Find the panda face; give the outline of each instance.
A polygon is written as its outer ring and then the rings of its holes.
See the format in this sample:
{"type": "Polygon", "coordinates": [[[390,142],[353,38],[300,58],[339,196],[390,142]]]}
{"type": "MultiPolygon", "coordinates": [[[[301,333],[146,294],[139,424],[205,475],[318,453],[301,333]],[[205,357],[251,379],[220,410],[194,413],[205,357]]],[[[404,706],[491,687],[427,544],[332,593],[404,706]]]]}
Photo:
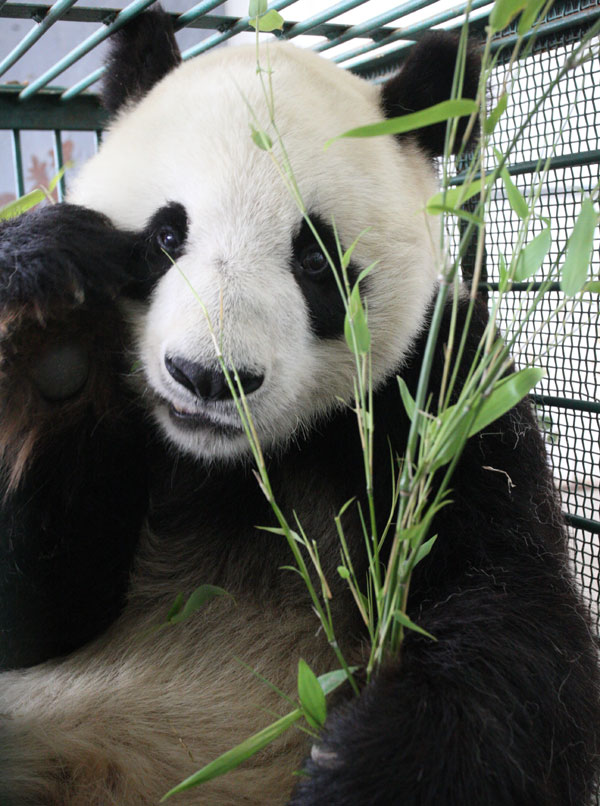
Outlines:
{"type": "MultiPolygon", "coordinates": [[[[343,339],[344,308],[332,270],[286,183],[280,146],[276,143],[273,156],[252,142],[250,124],[268,131],[273,139],[252,47],[225,49],[184,64],[167,75],[141,101],[118,115],[97,156],[82,170],[69,200],[106,214],[118,228],[138,232],[150,291],[147,302],[130,313],[147,386],[145,393],[157,421],[175,446],[207,460],[237,459],[249,452],[237,410],[222,376],[218,358],[237,369],[262,446],[268,450],[281,446],[352,398],[354,360],[343,339]]],[[[352,258],[350,279],[376,260],[377,264],[362,286],[373,343],[373,378],[379,384],[401,365],[421,325],[439,269],[436,222],[424,214],[425,201],[435,192],[436,180],[430,160],[415,145],[388,138],[341,140],[324,150],[325,141],[345,130],[383,118],[378,89],[310,53],[282,43],[269,47],[276,120],[305,207],[330,256],[337,260],[336,231],[344,250],[363,232],[352,258]]]]}

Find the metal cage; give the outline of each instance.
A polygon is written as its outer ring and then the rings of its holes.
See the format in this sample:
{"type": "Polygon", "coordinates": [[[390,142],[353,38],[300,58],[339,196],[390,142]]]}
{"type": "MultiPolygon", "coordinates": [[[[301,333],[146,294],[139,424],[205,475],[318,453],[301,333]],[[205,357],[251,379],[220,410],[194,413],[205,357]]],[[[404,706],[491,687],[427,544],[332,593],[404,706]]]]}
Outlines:
{"type": "MultiPolygon", "coordinates": [[[[105,120],[93,88],[102,74],[101,59],[103,43],[109,35],[151,4],[153,0],[135,0],[123,8],[107,7],[99,0],[92,6],[76,6],[76,0],[59,0],[51,5],[0,0],[0,83],[0,153],[0,203],[28,190],[58,170],[73,150],[80,160],[95,149],[105,120]]],[[[528,324],[521,355],[543,360],[549,372],[535,398],[572,537],[572,550],[580,581],[596,614],[599,609],[598,571],[600,548],[600,400],[598,384],[599,336],[598,295],[589,295],[567,333],[557,331],[554,345],[536,343],[537,318],[528,324]]],[[[595,61],[590,59],[574,65],[526,129],[509,168],[516,184],[525,194],[542,161],[548,160],[540,205],[553,218],[555,241],[551,251],[555,257],[572,228],[581,194],[596,189],[599,176],[600,88],[595,61]]],[[[314,14],[306,12],[307,0],[277,0],[270,6],[284,13],[286,20],[281,38],[296,39],[367,79],[376,80],[398,66],[411,44],[432,27],[456,28],[461,25],[467,2],[449,7],[445,0],[409,0],[393,8],[378,0],[343,0],[314,14]]],[[[495,132],[496,146],[502,151],[520,125],[543,85],[576,44],[600,18],[600,3],[593,0],[558,0],[541,25],[539,35],[529,55],[512,71],[512,105],[495,132]]],[[[172,13],[184,59],[235,40],[249,30],[248,17],[234,12],[247,5],[205,0],[186,10],[172,13]]],[[[501,188],[496,190],[486,234],[485,277],[481,292],[491,300],[497,288],[499,255],[510,252],[518,221],[501,188]]],[[[501,313],[501,324],[509,327],[513,316],[518,317],[522,295],[535,293],[536,287],[516,284],[501,313]]],[[[505,61],[515,34],[509,28],[494,42],[499,56],[493,79],[499,87],[505,77],[505,61]]],[[[471,35],[478,38],[483,33],[490,7],[488,0],[472,0],[471,35]]],[[[544,306],[557,305],[563,298],[558,288],[547,296],[544,306]]],[[[65,192],[64,178],[55,192],[59,200],[65,192]]],[[[594,251],[595,275],[599,272],[597,243],[594,251]]]]}

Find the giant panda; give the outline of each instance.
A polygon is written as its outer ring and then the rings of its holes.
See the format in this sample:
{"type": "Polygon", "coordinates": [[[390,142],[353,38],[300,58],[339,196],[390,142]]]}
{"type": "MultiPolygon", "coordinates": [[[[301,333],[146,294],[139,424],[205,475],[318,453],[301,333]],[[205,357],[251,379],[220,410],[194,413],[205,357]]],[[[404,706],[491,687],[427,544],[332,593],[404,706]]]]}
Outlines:
{"type": "MultiPolygon", "coordinates": [[[[217,329],[217,343],[240,374],[279,506],[316,540],[329,585],[336,637],[350,663],[365,666],[365,635],[346,584],[335,571],[340,559],[334,516],[352,497],[364,502],[362,455],[352,405],[354,364],[343,337],[344,312],[333,274],[269,154],[251,140],[249,123],[267,126],[253,47],[223,49],[182,64],[167,15],[155,9],[118,32],[108,57],[103,99],[112,119],[98,154],[81,169],[67,202],[8,221],[0,230],[2,531],[0,537],[0,803],[4,806],[138,806],[157,803],[169,788],[289,708],[261,677],[293,698],[299,657],[319,674],[339,665],[313,614],[303,581],[287,569],[289,549],[280,535],[256,529],[275,522],[253,472],[252,458],[216,354],[206,315],[217,329]],[[164,625],[175,600],[206,583],[228,591],[179,624],[164,625]]],[[[594,638],[566,559],[564,529],[535,416],[526,401],[469,441],[453,478],[451,501],[430,527],[438,542],[415,571],[408,607],[410,617],[437,640],[409,631],[398,657],[390,657],[358,697],[340,690],[318,739],[295,729],[234,771],[173,799],[176,803],[235,806],[240,804],[458,806],[585,806],[594,795],[600,761],[600,690],[594,638]]],[[[334,225],[344,249],[362,232],[349,269],[352,279],[377,260],[361,287],[371,327],[375,417],[376,511],[381,524],[389,515],[394,454],[402,455],[409,427],[398,393],[398,374],[414,394],[440,269],[437,221],[424,213],[425,201],[436,191],[435,157],[443,148],[444,128],[435,126],[399,137],[340,141],[325,152],[324,141],[346,129],[431,105],[449,96],[457,45],[452,37],[437,32],[417,43],[398,75],[381,85],[369,84],[308,52],[279,42],[269,49],[277,120],[303,200],[328,250],[336,254],[334,225]]],[[[358,509],[351,505],[343,517],[358,579],[365,578],[365,558],[358,509]]],[[[431,393],[439,387],[450,307],[433,363],[431,393]]],[[[477,306],[466,351],[472,355],[486,320],[485,307],[477,306]]],[[[467,60],[464,95],[474,97],[478,67],[474,51],[467,60]]],[[[466,300],[457,295],[458,325],[465,319],[466,300]]]]}

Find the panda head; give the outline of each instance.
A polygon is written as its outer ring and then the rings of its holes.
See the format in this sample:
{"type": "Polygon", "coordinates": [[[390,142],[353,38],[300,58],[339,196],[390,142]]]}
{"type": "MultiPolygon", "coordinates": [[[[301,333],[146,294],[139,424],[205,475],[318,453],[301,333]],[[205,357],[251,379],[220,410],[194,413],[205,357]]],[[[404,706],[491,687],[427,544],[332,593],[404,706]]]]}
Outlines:
{"type": "MultiPolygon", "coordinates": [[[[218,354],[238,372],[261,444],[267,450],[279,448],[352,398],[355,361],[344,340],[344,306],[332,271],[300,210],[283,172],[280,145],[270,154],[253,143],[250,126],[272,133],[254,47],[224,48],[182,64],[165,14],[152,11],[119,33],[109,59],[104,101],[114,117],[99,152],[81,171],[69,199],[106,215],[117,228],[135,232],[149,290],[146,301],[131,307],[138,356],[144,369],[147,399],[162,430],[179,449],[209,461],[237,459],[248,454],[247,440],[219,364],[218,354]]],[[[444,131],[435,126],[410,136],[339,140],[325,151],[324,142],[345,130],[436,103],[449,96],[457,48],[454,39],[436,33],[416,47],[401,73],[382,87],[363,81],[312,53],[283,43],[272,44],[261,59],[270,65],[276,124],[304,205],[330,255],[337,259],[336,233],[344,250],[359,237],[349,269],[351,282],[369,264],[377,263],[361,286],[372,337],[374,385],[381,384],[402,365],[423,322],[440,269],[438,222],[424,213],[425,202],[437,189],[432,156],[442,151],[444,131]]],[[[464,96],[474,97],[478,60],[470,58],[464,96]]]]}

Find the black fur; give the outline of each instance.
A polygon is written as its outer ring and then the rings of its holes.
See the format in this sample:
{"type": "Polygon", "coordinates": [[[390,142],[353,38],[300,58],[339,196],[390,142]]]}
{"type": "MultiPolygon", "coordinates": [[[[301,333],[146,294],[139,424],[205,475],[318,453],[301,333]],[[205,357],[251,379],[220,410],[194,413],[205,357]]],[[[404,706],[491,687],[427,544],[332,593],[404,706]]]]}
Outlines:
{"type": "MultiPolygon", "coordinates": [[[[458,50],[458,38],[445,32],[433,31],[428,33],[413,46],[399,73],[394,76],[384,84],[382,95],[383,111],[387,117],[395,117],[418,111],[450,98],[458,50]]],[[[403,135],[398,135],[399,139],[414,138],[425,152],[432,156],[443,155],[446,130],[446,122],[425,127],[403,135]]],[[[462,95],[465,99],[474,99],[477,93],[480,59],[476,49],[471,45],[467,55],[462,95]]],[[[459,122],[454,151],[458,150],[466,129],[468,118],[462,118],[459,122]]],[[[471,131],[470,142],[477,134],[477,125],[471,131]]]]}
{"type": "Polygon", "coordinates": [[[159,7],[138,16],[113,35],[106,65],[107,69],[103,84],[102,95],[103,104],[112,117],[123,108],[138,101],[169,72],[181,62],[181,55],[175,39],[170,16],[159,7]]]}
{"type": "MultiPolygon", "coordinates": [[[[66,422],[30,464],[24,480],[15,491],[7,493],[5,483],[0,485],[0,495],[4,495],[4,505],[0,511],[0,670],[31,666],[50,658],[69,653],[96,636],[115,620],[123,606],[133,554],[147,505],[146,470],[139,412],[99,419],[91,404],[74,422],[66,422]]],[[[54,416],[62,419],[66,413],[56,406],[54,416]]]]}
{"type": "Polygon", "coordinates": [[[55,310],[58,305],[72,307],[85,301],[97,303],[102,300],[114,299],[131,277],[134,241],[129,234],[116,230],[104,215],[75,205],[65,203],[37,208],[24,215],[3,223],[0,227],[0,303],[3,317],[16,306],[34,306],[42,315],[51,307],[55,310]]]}

